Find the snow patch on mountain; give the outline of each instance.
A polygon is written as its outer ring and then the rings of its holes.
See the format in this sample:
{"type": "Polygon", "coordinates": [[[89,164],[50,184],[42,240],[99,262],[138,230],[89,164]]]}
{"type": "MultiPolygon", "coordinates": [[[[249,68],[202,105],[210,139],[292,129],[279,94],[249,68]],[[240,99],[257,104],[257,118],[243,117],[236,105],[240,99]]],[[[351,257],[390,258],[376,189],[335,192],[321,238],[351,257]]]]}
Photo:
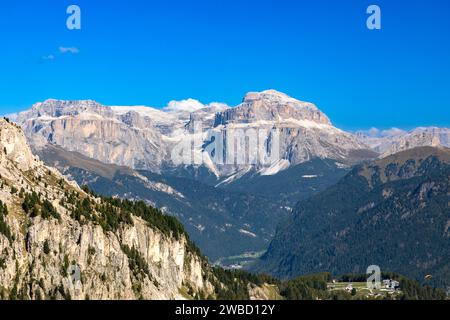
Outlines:
{"type": "Polygon", "coordinates": [[[318,175],[303,175],[302,178],[307,179],[313,179],[318,177],[318,175]]]}
{"type": "Polygon", "coordinates": [[[233,174],[215,186],[216,187],[218,187],[222,185],[226,185],[231,183],[239,179],[248,173],[252,170],[252,166],[248,166],[243,169],[234,174],[233,174]]]}
{"type": "Polygon", "coordinates": [[[274,175],[280,172],[281,171],[288,169],[290,167],[290,163],[289,160],[283,159],[280,160],[272,164],[270,167],[264,168],[259,171],[260,175],[265,176],[269,176],[274,175]]]}
{"type": "Polygon", "coordinates": [[[239,229],[239,232],[245,235],[255,238],[257,237],[257,235],[249,231],[243,229],[239,229]]]}

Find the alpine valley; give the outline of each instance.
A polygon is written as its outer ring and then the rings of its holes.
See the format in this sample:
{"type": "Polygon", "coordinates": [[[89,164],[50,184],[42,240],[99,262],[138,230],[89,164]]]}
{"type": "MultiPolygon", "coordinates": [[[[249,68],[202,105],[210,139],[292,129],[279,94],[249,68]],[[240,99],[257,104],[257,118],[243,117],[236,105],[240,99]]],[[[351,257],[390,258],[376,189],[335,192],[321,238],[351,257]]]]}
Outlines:
{"type": "MultiPolygon", "coordinates": [[[[396,272],[423,282],[426,276],[438,287],[450,286],[450,150],[450,129],[429,127],[405,131],[398,129],[386,131],[348,132],[335,127],[327,115],[312,103],[300,101],[275,90],[247,93],[240,104],[232,107],[219,103],[203,104],[196,100],[171,101],[164,109],[141,106],[106,106],[91,100],[67,101],[49,99],[1,122],[2,176],[1,202],[8,214],[0,217],[0,267],[0,277],[9,281],[1,284],[7,293],[26,291],[28,296],[88,296],[94,298],[165,298],[194,297],[299,298],[328,298],[321,293],[332,275],[323,276],[325,271],[337,276],[348,273],[364,273],[369,265],[379,265],[383,271],[396,272]],[[279,156],[267,163],[239,162],[227,158],[235,150],[220,150],[226,161],[217,161],[217,150],[211,147],[218,133],[226,137],[234,130],[278,131],[277,142],[270,134],[262,138],[264,149],[276,145],[279,156]],[[70,289],[59,269],[73,261],[83,268],[83,283],[91,284],[78,293],[70,289]],[[180,163],[174,160],[173,151],[187,139],[193,148],[191,155],[202,162],[180,163]],[[210,265],[268,273],[281,279],[295,279],[284,282],[270,278],[216,268],[210,265]],[[238,294],[231,289],[234,279],[239,279],[238,294]],[[322,274],[311,279],[297,278],[306,274],[322,274]],[[304,296],[297,295],[299,287],[308,288],[304,296]],[[109,285],[112,281],[121,285],[114,288],[109,285]],[[317,280],[321,286],[310,285],[317,280]]],[[[247,141],[237,139],[236,150],[248,150],[247,141]]]]}

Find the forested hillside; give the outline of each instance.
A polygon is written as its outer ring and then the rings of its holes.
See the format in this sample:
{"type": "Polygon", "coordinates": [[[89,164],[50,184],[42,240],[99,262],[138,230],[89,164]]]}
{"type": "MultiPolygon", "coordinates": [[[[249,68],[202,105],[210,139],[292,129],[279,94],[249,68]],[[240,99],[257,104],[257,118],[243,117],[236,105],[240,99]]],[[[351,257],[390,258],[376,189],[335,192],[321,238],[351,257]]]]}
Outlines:
{"type": "Polygon", "coordinates": [[[411,150],[374,162],[356,167],[336,185],[298,205],[292,218],[283,223],[279,228],[276,236],[255,270],[270,272],[281,277],[293,277],[303,274],[326,271],[336,274],[364,272],[369,265],[378,265],[385,271],[395,271],[420,280],[429,274],[433,278],[432,283],[438,286],[450,285],[450,204],[449,200],[450,188],[450,153],[448,149],[429,148],[420,148],[411,150]]]}

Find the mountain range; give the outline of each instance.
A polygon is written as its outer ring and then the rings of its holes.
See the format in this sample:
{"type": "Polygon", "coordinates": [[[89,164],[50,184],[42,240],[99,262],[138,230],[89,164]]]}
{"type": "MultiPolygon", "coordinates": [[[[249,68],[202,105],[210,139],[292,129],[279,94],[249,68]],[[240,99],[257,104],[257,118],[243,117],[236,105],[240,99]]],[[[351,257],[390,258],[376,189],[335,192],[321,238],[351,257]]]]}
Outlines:
{"type": "MultiPolygon", "coordinates": [[[[68,180],[56,170],[46,166],[29,148],[21,128],[7,120],[0,119],[0,232],[0,300],[82,299],[227,299],[353,299],[358,298],[343,291],[334,292],[327,289],[327,283],[331,281],[331,275],[326,273],[302,277],[282,282],[271,277],[213,268],[192,242],[181,224],[175,219],[144,203],[96,195],[86,187],[81,188],[75,183],[68,180]]],[[[445,299],[445,294],[442,290],[423,287],[416,282],[395,274],[384,274],[384,276],[399,280],[403,290],[393,296],[385,295],[390,299],[445,299]]],[[[360,275],[342,276],[342,282],[352,278],[359,279],[360,275]]],[[[120,167],[117,171],[129,174],[131,169],[120,167]]],[[[103,174],[108,177],[110,167],[103,167],[103,174]]]]}
{"type": "MultiPolygon", "coordinates": [[[[224,158],[224,164],[214,163],[212,155],[207,152],[208,137],[214,132],[220,131],[225,133],[237,129],[270,129],[275,127],[280,130],[280,157],[262,168],[257,165],[255,169],[261,169],[260,175],[272,175],[290,166],[299,164],[317,157],[347,161],[361,158],[360,153],[368,148],[353,135],[335,128],[325,114],[312,104],[299,101],[273,90],[269,90],[259,93],[248,93],[240,105],[233,108],[220,104],[186,107],[189,101],[181,103],[181,107],[174,103],[162,110],[145,107],[107,107],[92,101],[67,101],[49,100],[34,105],[31,110],[20,113],[12,119],[23,127],[34,148],[39,148],[49,143],[57,145],[69,151],[78,152],[88,157],[107,163],[126,166],[135,169],[162,172],[177,166],[171,157],[171,150],[188,136],[196,134],[191,126],[200,125],[203,129],[198,145],[194,145],[194,152],[200,153],[206,160],[198,166],[205,166],[218,181],[249,169],[250,165],[229,163],[224,158]]],[[[267,135],[263,143],[269,143],[267,135]]],[[[228,150],[223,150],[226,157],[228,150]]]]}
{"type": "Polygon", "coordinates": [[[281,276],[296,276],[309,268],[286,265],[286,270],[277,265],[277,260],[284,261],[284,251],[275,248],[283,223],[298,216],[298,207],[316,197],[320,197],[353,174],[356,167],[406,151],[421,147],[450,147],[449,128],[418,128],[407,132],[399,129],[386,131],[348,132],[335,127],[327,115],[314,104],[297,100],[275,90],[247,93],[239,106],[231,107],[221,103],[202,104],[195,100],[173,101],[165,108],[159,109],[143,106],[106,106],[90,100],[71,101],[49,100],[33,105],[31,109],[9,117],[22,127],[33,150],[47,165],[58,168],[67,177],[103,195],[144,201],[180,219],[193,240],[212,261],[234,267],[238,261],[245,268],[265,252],[262,260],[268,263],[266,270],[281,276]],[[192,147],[189,151],[194,161],[178,162],[173,152],[181,145],[192,147]],[[252,131],[258,133],[256,150],[251,148],[252,131]],[[251,161],[252,157],[265,161],[251,161]],[[278,157],[272,157],[274,148],[278,157]],[[236,137],[236,132],[245,134],[236,137]]]}
{"type": "MultiPolygon", "coordinates": [[[[202,104],[195,100],[173,101],[166,107],[162,109],[140,106],[105,106],[90,100],[71,101],[49,100],[33,105],[30,110],[9,116],[9,118],[22,126],[33,147],[37,149],[49,144],[57,145],[68,151],[73,151],[105,163],[129,167],[135,169],[163,173],[191,166],[197,171],[202,167],[219,183],[237,179],[251,170],[257,170],[259,175],[273,175],[288,168],[317,158],[338,160],[345,164],[352,164],[368,159],[385,156],[416,147],[425,146],[441,146],[450,147],[449,128],[418,128],[408,132],[398,129],[382,131],[348,132],[335,128],[329,118],[313,104],[297,100],[275,90],[247,93],[240,105],[233,108],[221,103],[202,104]],[[263,165],[231,163],[214,163],[214,150],[208,150],[208,143],[213,132],[227,132],[239,129],[270,129],[280,129],[279,158],[263,165]],[[194,145],[193,153],[199,153],[204,160],[201,164],[176,165],[171,157],[171,150],[187,137],[195,134],[194,128],[197,124],[202,128],[198,145],[194,145]]],[[[263,136],[263,143],[269,143],[270,136],[263,136]]],[[[226,158],[228,150],[223,150],[226,158]]]]}

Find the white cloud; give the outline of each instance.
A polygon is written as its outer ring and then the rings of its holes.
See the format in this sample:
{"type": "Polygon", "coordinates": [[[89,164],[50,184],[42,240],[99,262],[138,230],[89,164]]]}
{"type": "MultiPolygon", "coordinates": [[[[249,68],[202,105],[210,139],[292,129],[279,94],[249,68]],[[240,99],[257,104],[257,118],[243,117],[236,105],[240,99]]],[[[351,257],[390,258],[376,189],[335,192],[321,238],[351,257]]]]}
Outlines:
{"type": "Polygon", "coordinates": [[[59,52],[63,54],[68,53],[76,54],[80,52],[80,50],[78,48],[74,47],[59,47],[59,52]]]}
{"type": "Polygon", "coordinates": [[[170,101],[168,105],[164,108],[165,111],[170,112],[179,112],[183,111],[190,112],[194,112],[203,108],[206,106],[197,100],[189,98],[189,99],[178,101],[170,101]]]}
{"type": "Polygon", "coordinates": [[[179,101],[173,100],[169,102],[167,106],[163,108],[164,111],[169,112],[194,112],[202,109],[209,108],[213,108],[217,112],[226,110],[229,106],[223,103],[215,102],[210,103],[206,105],[195,99],[191,98],[179,101]]]}

